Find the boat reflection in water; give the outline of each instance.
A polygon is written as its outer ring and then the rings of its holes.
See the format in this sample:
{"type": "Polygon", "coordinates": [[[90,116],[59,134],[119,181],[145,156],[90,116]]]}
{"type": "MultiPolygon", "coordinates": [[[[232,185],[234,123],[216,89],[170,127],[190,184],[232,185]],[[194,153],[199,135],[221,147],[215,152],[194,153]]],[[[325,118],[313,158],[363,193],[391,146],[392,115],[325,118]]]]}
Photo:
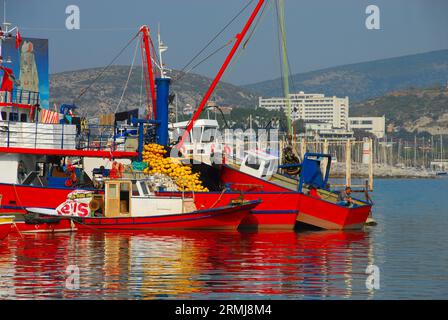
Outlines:
{"type": "Polygon", "coordinates": [[[172,298],[226,299],[247,298],[292,298],[368,298],[374,294],[366,289],[366,267],[374,263],[369,234],[361,231],[353,232],[332,231],[306,232],[243,232],[181,231],[153,231],[142,233],[122,233],[80,232],[72,234],[36,235],[27,235],[25,240],[18,236],[10,236],[0,251],[0,290],[2,298],[52,298],[113,299],[140,298],[149,299],[172,298]],[[74,291],[66,287],[66,268],[71,265],[79,267],[79,289],[74,291]]]}

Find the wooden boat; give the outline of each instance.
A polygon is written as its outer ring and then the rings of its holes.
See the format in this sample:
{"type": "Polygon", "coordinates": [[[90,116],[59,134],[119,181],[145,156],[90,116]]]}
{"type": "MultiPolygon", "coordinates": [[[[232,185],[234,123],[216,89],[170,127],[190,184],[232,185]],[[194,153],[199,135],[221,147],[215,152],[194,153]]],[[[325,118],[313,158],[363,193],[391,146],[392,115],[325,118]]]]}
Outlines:
{"type": "Polygon", "coordinates": [[[8,236],[8,235],[11,231],[14,219],[14,216],[1,216],[0,219],[0,240],[2,240],[8,236]]]}
{"type": "Polygon", "coordinates": [[[67,201],[61,204],[55,209],[27,208],[28,212],[47,217],[54,216],[67,221],[73,221],[79,230],[140,230],[163,229],[225,229],[236,230],[245,216],[261,202],[260,200],[248,201],[233,199],[226,205],[215,207],[211,206],[205,209],[197,210],[193,199],[177,196],[161,197],[152,192],[145,180],[110,180],[105,182],[105,194],[97,194],[87,191],[77,190],[69,194],[67,201]]]}

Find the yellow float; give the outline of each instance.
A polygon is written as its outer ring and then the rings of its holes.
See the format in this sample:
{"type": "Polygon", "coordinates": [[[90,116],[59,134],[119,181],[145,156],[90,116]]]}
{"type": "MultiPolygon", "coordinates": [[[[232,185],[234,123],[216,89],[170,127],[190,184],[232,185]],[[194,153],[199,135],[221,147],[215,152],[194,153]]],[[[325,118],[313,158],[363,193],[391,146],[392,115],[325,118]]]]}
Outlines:
{"type": "Polygon", "coordinates": [[[165,157],[167,151],[163,146],[156,144],[148,144],[144,146],[143,157],[143,161],[147,163],[148,167],[144,169],[144,173],[149,175],[158,173],[167,175],[173,179],[178,187],[179,192],[180,191],[208,192],[209,190],[202,185],[202,181],[200,179],[199,173],[193,173],[190,167],[183,164],[177,159],[169,157],[165,157]]]}

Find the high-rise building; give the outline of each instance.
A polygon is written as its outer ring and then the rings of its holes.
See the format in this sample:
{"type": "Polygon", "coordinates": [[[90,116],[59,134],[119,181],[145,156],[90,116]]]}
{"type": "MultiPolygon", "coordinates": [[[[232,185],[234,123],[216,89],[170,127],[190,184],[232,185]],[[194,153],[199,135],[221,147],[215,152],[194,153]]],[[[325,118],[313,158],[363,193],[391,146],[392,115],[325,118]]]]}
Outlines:
{"type": "MultiPolygon", "coordinates": [[[[312,94],[301,92],[288,95],[291,108],[291,119],[294,121],[302,118],[306,122],[313,121],[317,121],[330,124],[334,128],[348,129],[349,97],[339,98],[335,96],[331,97],[327,97],[323,94],[312,94]]],[[[285,98],[276,97],[270,98],[265,98],[259,97],[259,107],[271,110],[286,110],[288,100],[285,98]]]]}

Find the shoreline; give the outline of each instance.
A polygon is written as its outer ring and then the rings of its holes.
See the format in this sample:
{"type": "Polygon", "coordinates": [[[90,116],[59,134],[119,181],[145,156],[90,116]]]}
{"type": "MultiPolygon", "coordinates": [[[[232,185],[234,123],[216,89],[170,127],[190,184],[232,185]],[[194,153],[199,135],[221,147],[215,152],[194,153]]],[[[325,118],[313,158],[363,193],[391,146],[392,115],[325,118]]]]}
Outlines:
{"type": "MultiPolygon", "coordinates": [[[[391,179],[436,179],[437,177],[433,172],[423,169],[413,167],[405,168],[382,164],[374,164],[373,172],[374,178],[391,179]]],[[[352,178],[359,179],[367,179],[368,175],[367,173],[369,169],[368,165],[356,163],[357,164],[352,164],[351,170],[352,174],[352,178]]],[[[336,178],[345,178],[345,163],[337,163],[332,165],[332,173],[331,177],[336,178]]]]}

